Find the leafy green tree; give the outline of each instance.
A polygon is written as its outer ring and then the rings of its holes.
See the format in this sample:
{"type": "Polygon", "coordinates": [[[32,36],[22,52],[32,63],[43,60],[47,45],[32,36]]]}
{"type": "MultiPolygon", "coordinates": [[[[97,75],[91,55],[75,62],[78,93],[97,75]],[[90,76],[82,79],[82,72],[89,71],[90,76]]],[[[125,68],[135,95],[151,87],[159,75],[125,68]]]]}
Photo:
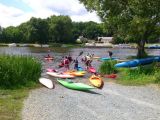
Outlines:
{"type": "Polygon", "coordinates": [[[98,24],[94,22],[90,21],[91,22],[86,22],[85,24],[85,28],[83,32],[84,36],[85,37],[91,39],[95,39],[100,36],[103,36],[103,30],[100,25],[101,24],[98,24]]]}
{"type": "Polygon", "coordinates": [[[29,22],[29,40],[31,40],[33,42],[37,42],[42,44],[43,43],[47,43],[48,41],[48,25],[47,21],[39,18],[31,18],[29,22]]]}
{"type": "Polygon", "coordinates": [[[21,42],[21,34],[18,28],[11,26],[6,28],[2,31],[3,41],[4,42],[9,43],[10,42],[17,43],[21,42]]]}
{"type": "Polygon", "coordinates": [[[72,35],[72,22],[70,18],[71,17],[65,16],[51,16],[51,17],[47,19],[49,27],[49,38],[51,42],[65,43],[69,43],[73,42],[72,35]]]}
{"type": "Polygon", "coordinates": [[[144,47],[147,41],[151,41],[160,37],[160,0],[78,0],[81,2],[85,5],[87,9],[92,11],[96,11],[97,13],[101,18],[103,22],[111,28],[114,32],[114,36],[120,36],[126,41],[133,42],[137,43],[138,52],[136,56],[140,58],[145,56],[146,55],[144,47]]]}

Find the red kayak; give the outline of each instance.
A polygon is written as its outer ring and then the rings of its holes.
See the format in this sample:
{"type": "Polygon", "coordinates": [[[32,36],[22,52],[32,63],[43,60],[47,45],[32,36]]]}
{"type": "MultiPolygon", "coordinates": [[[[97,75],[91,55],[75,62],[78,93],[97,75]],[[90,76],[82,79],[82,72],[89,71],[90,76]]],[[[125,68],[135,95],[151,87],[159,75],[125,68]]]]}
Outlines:
{"type": "Polygon", "coordinates": [[[116,78],[118,76],[115,74],[108,74],[110,75],[106,75],[103,77],[110,78],[116,78]]]}
{"type": "Polygon", "coordinates": [[[90,67],[89,66],[88,71],[92,73],[96,73],[96,69],[94,67],[90,67]]]}

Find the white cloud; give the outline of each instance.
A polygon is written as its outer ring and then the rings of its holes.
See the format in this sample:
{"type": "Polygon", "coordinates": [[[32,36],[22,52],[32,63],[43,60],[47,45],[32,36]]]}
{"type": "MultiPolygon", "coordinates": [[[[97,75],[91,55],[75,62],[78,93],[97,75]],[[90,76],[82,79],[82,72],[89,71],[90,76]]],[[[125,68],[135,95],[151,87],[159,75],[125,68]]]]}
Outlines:
{"type": "Polygon", "coordinates": [[[24,12],[24,11],[17,8],[5,6],[0,3],[0,25],[4,27],[6,27],[11,25],[15,26],[27,21],[32,17],[35,17],[46,18],[52,15],[69,15],[73,21],[91,21],[100,22],[100,21],[95,12],[89,13],[82,4],[80,4],[78,0],[20,0],[23,2],[27,5],[33,10],[29,12],[24,12]]]}

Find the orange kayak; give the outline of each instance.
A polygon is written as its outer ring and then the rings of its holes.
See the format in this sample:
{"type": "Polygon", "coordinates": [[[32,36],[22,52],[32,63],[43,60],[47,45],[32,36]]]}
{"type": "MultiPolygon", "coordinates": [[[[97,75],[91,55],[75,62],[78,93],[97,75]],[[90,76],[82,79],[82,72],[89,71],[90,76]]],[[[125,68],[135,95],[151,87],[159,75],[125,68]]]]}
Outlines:
{"type": "Polygon", "coordinates": [[[101,77],[100,76],[92,75],[89,79],[90,83],[94,86],[98,88],[103,88],[104,83],[101,77]]]}

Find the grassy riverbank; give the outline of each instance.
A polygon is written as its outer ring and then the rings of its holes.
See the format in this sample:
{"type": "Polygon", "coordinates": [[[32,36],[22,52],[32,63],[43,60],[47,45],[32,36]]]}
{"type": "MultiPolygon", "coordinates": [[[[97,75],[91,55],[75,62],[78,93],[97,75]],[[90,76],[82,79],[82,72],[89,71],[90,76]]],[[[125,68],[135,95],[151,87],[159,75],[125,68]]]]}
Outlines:
{"type": "Polygon", "coordinates": [[[20,56],[16,56],[0,55],[0,84],[0,119],[5,120],[19,120],[21,116],[20,117],[22,106],[23,108],[23,99],[27,97],[30,90],[31,89],[37,87],[38,79],[40,77],[41,71],[41,64],[31,57],[20,56]]]}
{"type": "Polygon", "coordinates": [[[116,71],[118,75],[117,82],[118,83],[125,85],[138,85],[155,84],[159,84],[160,86],[160,71],[159,69],[160,65],[159,63],[155,63],[143,66],[139,66],[136,68],[121,68],[117,69],[113,66],[117,63],[114,61],[107,61],[102,63],[99,69],[99,72],[102,74],[107,74],[116,73],[116,71]]]}

